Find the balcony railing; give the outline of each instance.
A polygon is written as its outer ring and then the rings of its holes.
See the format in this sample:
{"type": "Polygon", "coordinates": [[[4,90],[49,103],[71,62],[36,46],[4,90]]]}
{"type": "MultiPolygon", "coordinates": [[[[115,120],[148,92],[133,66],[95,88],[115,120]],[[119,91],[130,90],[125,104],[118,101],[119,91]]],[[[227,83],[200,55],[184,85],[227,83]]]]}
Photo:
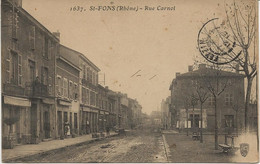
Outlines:
{"type": "Polygon", "coordinates": [[[47,96],[49,95],[48,90],[48,86],[38,82],[34,82],[32,83],[28,82],[27,84],[26,82],[26,87],[25,92],[27,96],[36,97],[47,96]]]}

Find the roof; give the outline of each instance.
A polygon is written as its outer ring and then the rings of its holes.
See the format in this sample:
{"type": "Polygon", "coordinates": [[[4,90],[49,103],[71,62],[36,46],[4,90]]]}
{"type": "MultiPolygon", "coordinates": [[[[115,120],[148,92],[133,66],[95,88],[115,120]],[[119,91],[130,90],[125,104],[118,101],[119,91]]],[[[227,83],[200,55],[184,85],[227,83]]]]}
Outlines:
{"type": "Polygon", "coordinates": [[[79,66],[79,54],[73,50],[69,48],[62,45],[60,45],[59,48],[59,53],[60,57],[64,58],[66,60],[71,64],[78,69],[80,69],[79,66]]]}
{"type": "Polygon", "coordinates": [[[9,1],[5,1],[7,2],[14,6],[18,11],[35,25],[41,29],[42,30],[46,32],[47,34],[58,42],[59,42],[59,38],[58,38],[43,25],[31,15],[24,9],[21,7],[17,6],[13,4],[12,3],[12,2],[8,0],[9,1]]]}
{"type": "Polygon", "coordinates": [[[239,77],[243,78],[246,77],[242,74],[240,74],[232,72],[225,71],[213,69],[214,68],[202,68],[204,69],[200,69],[193,71],[192,71],[178,75],[177,78],[186,77],[203,76],[211,77],[216,76],[217,73],[220,73],[219,76],[224,77],[239,77]]]}

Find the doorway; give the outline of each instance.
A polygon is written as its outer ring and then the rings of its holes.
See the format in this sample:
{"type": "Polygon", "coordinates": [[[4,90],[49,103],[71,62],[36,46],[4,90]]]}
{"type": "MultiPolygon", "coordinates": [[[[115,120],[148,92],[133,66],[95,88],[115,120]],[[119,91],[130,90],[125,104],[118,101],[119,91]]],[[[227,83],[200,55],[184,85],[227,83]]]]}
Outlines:
{"type": "Polygon", "coordinates": [[[50,138],[50,116],[49,111],[45,111],[44,114],[44,118],[43,122],[44,126],[44,137],[45,139],[50,138]]]}

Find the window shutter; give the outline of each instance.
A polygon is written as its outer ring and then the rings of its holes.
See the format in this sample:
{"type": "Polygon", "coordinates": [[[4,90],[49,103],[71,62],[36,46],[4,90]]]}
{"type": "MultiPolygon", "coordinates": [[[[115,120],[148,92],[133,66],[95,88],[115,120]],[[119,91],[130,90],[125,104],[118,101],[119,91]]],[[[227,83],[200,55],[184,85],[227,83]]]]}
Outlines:
{"type": "Polygon", "coordinates": [[[51,59],[51,55],[52,49],[51,41],[49,39],[48,41],[48,48],[47,46],[48,52],[48,59],[51,59]]]}
{"type": "Polygon", "coordinates": [[[30,49],[33,50],[35,49],[35,26],[33,26],[32,25],[31,30],[29,34],[29,39],[30,49]]]}
{"type": "Polygon", "coordinates": [[[6,82],[9,83],[10,81],[10,51],[8,51],[6,59],[5,69],[6,71],[6,82]]]}
{"type": "Polygon", "coordinates": [[[20,55],[18,55],[18,85],[21,85],[22,83],[22,56],[20,55]]]}
{"type": "Polygon", "coordinates": [[[42,55],[44,58],[45,54],[45,45],[46,47],[45,42],[45,36],[43,36],[42,43],[42,55]]]}

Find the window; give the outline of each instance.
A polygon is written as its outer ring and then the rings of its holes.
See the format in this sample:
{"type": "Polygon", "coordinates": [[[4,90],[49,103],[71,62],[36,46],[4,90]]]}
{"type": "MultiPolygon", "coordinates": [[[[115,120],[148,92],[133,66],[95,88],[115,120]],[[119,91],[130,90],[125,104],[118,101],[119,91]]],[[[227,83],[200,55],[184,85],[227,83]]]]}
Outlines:
{"type": "Polygon", "coordinates": [[[72,81],[69,81],[69,97],[70,99],[74,99],[75,98],[74,95],[74,90],[73,92],[74,88],[73,83],[72,81]]]}
{"type": "Polygon", "coordinates": [[[47,85],[48,85],[48,68],[44,67],[42,67],[42,77],[41,81],[42,79],[42,84],[47,85]]]}
{"type": "Polygon", "coordinates": [[[46,40],[45,36],[43,36],[42,43],[42,56],[45,57],[46,55],[46,40]]]}
{"type": "Polygon", "coordinates": [[[232,94],[228,94],[228,92],[225,96],[225,105],[233,105],[233,95],[232,94]]]}
{"type": "Polygon", "coordinates": [[[93,84],[95,85],[95,81],[96,75],[95,77],[95,72],[93,70],[92,76],[92,80],[93,78],[92,83],[93,84]]]}
{"type": "Polygon", "coordinates": [[[18,15],[15,11],[13,14],[13,18],[12,31],[12,37],[13,39],[17,39],[18,24],[18,15]]]}
{"type": "Polygon", "coordinates": [[[92,83],[93,82],[92,79],[93,81],[92,76],[92,70],[90,70],[90,74],[89,72],[90,76],[90,79],[88,80],[92,83]]]}
{"type": "Polygon", "coordinates": [[[99,97],[98,99],[98,94],[96,94],[96,106],[98,107],[99,106],[98,103],[99,97]]]}
{"type": "Polygon", "coordinates": [[[87,67],[87,81],[90,81],[90,69],[91,68],[87,67]]]}
{"type": "Polygon", "coordinates": [[[90,92],[87,88],[86,93],[86,100],[88,105],[90,102],[90,98],[89,94],[90,96],[90,92]]]}
{"type": "Polygon", "coordinates": [[[234,115],[225,115],[225,127],[230,127],[230,128],[234,127],[234,115]]]}
{"type": "Polygon", "coordinates": [[[18,53],[12,52],[11,53],[11,57],[8,63],[10,69],[6,72],[8,72],[10,76],[10,82],[17,85],[21,85],[22,77],[22,59],[21,55],[16,54],[18,53]],[[10,66],[9,64],[10,62],[10,66]]]}
{"type": "Polygon", "coordinates": [[[63,84],[62,80],[60,76],[57,76],[57,80],[58,88],[57,86],[58,90],[58,95],[60,96],[64,93],[62,92],[63,90],[63,84]]]}
{"type": "Polygon", "coordinates": [[[86,90],[83,86],[82,88],[82,103],[85,103],[86,101],[86,90]]]}
{"type": "Polygon", "coordinates": [[[87,66],[83,65],[83,79],[86,79],[86,67],[87,66]]]}
{"type": "Polygon", "coordinates": [[[35,78],[35,62],[34,62],[30,60],[29,61],[29,82],[32,83],[34,82],[35,78]]]}
{"type": "Polygon", "coordinates": [[[75,82],[74,84],[74,90],[73,88],[74,95],[73,95],[75,100],[79,99],[78,98],[78,86],[75,82]]]}
{"type": "Polygon", "coordinates": [[[29,41],[30,49],[33,50],[35,49],[35,26],[32,26],[30,31],[29,34],[29,41]]]}
{"type": "Polygon", "coordinates": [[[50,61],[52,53],[52,47],[53,49],[52,44],[50,40],[48,40],[48,44],[47,48],[48,54],[47,52],[47,57],[50,61]]]}
{"type": "Polygon", "coordinates": [[[92,90],[90,93],[90,105],[95,105],[95,94],[92,90]]]}
{"type": "Polygon", "coordinates": [[[63,96],[65,97],[68,97],[68,79],[64,78],[63,85],[63,94],[64,92],[63,96]]]}
{"type": "Polygon", "coordinates": [[[98,85],[98,72],[96,75],[96,85],[98,85]]]}
{"type": "Polygon", "coordinates": [[[208,98],[208,103],[210,104],[207,104],[211,106],[215,105],[215,103],[214,96],[211,94],[208,98]]]}

